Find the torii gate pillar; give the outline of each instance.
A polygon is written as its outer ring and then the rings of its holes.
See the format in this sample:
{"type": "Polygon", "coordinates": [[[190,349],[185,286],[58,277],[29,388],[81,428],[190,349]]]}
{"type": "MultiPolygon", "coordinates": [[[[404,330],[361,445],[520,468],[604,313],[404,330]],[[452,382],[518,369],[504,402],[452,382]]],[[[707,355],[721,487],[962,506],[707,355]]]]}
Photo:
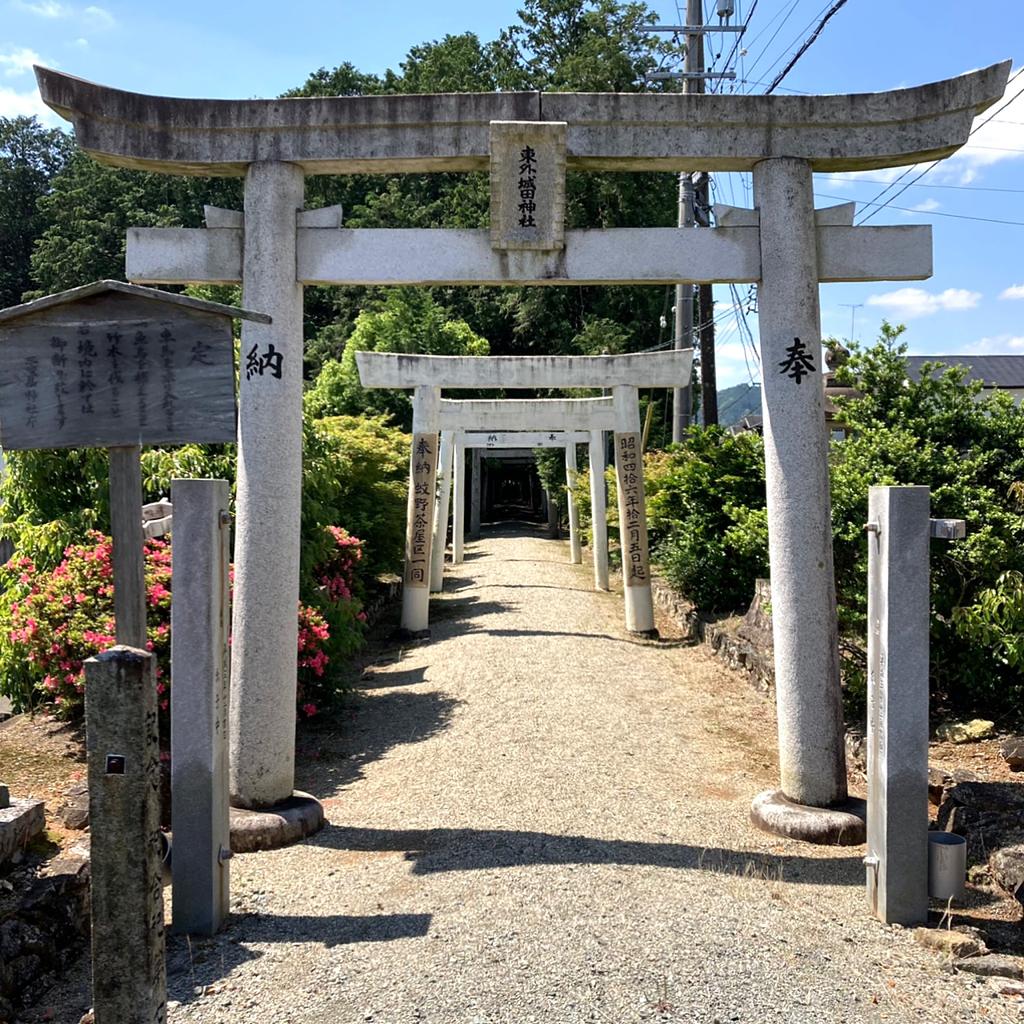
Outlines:
{"type": "Polygon", "coordinates": [[[819,276],[810,163],[799,159],[779,158],[758,162],[753,169],[754,198],[759,209],[762,276],[758,294],[764,416],[764,440],[781,784],[786,797],[799,804],[828,808],[847,798],[832,543],[828,458],[820,348],[819,276]]]}
{"type": "Polygon", "coordinates": [[[273,317],[271,325],[244,323],[242,329],[238,444],[236,557],[231,666],[230,787],[232,804],[247,808],[265,808],[292,797],[294,777],[297,622],[299,575],[302,441],[303,289],[296,276],[297,215],[304,202],[304,174],[298,164],[256,161],[247,168],[244,197],[243,299],[273,317]]]}

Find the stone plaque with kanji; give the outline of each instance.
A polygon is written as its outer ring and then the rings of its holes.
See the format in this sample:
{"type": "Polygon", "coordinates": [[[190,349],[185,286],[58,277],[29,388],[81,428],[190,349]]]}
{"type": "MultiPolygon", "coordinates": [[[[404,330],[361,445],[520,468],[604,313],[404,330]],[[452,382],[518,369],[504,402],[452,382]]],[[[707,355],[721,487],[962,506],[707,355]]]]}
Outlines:
{"type": "Polygon", "coordinates": [[[567,125],[563,122],[490,122],[491,243],[493,248],[507,250],[561,250],[564,246],[565,180],[567,125]]]}
{"type": "Polygon", "coordinates": [[[642,442],[641,434],[633,432],[615,434],[617,484],[621,494],[620,505],[623,511],[624,520],[620,525],[623,579],[627,586],[649,585],[649,565],[647,529],[643,485],[642,442]]]}
{"type": "Polygon", "coordinates": [[[412,484],[409,502],[411,529],[407,534],[407,546],[405,566],[405,584],[410,587],[423,588],[429,586],[433,511],[435,494],[438,448],[438,435],[433,433],[417,433],[413,435],[412,484]]]}
{"type": "Polygon", "coordinates": [[[124,290],[110,288],[59,301],[46,300],[9,310],[0,319],[0,446],[7,450],[235,441],[236,432],[234,349],[230,316],[200,308],[203,304],[177,295],[155,298],[124,285],[124,290]]]}

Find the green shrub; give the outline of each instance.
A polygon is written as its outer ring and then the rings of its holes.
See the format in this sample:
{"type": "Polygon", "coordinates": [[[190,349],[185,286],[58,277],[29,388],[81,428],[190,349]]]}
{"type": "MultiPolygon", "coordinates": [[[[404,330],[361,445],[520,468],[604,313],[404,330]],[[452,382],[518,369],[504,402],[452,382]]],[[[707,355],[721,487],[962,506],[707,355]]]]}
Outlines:
{"type": "Polygon", "coordinates": [[[729,435],[717,427],[692,428],[684,445],[675,446],[661,456],[645,456],[645,482],[648,494],[649,528],[655,560],[670,583],[705,611],[733,611],[749,603],[755,577],[767,575],[767,533],[764,486],[763,447],[760,437],[754,434],[729,435]]]}

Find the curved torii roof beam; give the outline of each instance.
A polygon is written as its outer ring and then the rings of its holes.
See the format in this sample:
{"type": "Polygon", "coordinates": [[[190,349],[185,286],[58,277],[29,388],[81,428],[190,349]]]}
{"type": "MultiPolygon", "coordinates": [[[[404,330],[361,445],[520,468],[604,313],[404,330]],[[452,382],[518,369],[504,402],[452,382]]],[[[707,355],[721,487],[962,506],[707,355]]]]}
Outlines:
{"type": "Polygon", "coordinates": [[[143,95],[95,84],[47,68],[35,68],[42,99],[74,125],[78,145],[101,163],[173,174],[241,176],[251,162],[271,160],[297,163],[308,174],[484,170],[488,165],[491,121],[564,122],[567,126],[567,167],[588,170],[749,170],[761,160],[778,157],[806,159],[815,171],[852,171],[903,165],[948,157],[966,141],[974,117],[1002,96],[1011,65],[1008,61],[960,76],[912,88],[875,93],[800,96],[643,93],[485,93],[232,100],[186,99],[143,95]]]}

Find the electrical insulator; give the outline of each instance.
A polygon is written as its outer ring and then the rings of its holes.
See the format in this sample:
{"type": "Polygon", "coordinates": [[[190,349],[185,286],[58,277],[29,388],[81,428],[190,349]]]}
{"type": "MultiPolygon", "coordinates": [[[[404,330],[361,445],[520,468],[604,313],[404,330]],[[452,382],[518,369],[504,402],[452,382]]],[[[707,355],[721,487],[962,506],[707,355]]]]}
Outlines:
{"type": "Polygon", "coordinates": [[[718,0],[717,7],[717,14],[720,19],[728,19],[733,16],[735,9],[734,0],[718,0]]]}

